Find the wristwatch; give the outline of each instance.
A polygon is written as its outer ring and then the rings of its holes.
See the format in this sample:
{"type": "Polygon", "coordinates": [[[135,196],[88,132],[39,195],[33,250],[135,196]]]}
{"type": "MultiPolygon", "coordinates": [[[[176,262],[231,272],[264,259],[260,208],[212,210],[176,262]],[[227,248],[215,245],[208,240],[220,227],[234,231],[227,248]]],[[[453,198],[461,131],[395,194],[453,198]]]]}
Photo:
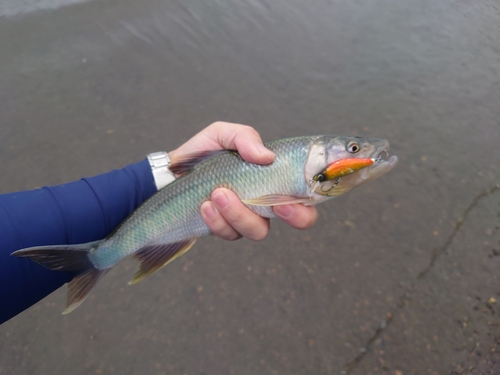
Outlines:
{"type": "Polygon", "coordinates": [[[162,151],[149,154],[147,158],[151,167],[152,172],[157,190],[159,190],[167,185],[176,179],[175,175],[169,170],[170,160],[167,152],[162,151]]]}

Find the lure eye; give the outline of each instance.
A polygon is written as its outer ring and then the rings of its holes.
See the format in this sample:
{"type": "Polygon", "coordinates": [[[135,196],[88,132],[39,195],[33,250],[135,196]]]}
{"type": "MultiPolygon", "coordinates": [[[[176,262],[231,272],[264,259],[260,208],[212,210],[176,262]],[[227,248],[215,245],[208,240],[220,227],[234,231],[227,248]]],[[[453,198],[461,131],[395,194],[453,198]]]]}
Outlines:
{"type": "Polygon", "coordinates": [[[360,147],[358,143],[354,142],[350,142],[347,147],[347,150],[348,152],[353,154],[358,152],[360,149],[360,147]]]}
{"type": "Polygon", "coordinates": [[[315,175],[313,178],[314,181],[323,182],[323,181],[325,177],[323,173],[318,173],[320,174],[315,175]]]}

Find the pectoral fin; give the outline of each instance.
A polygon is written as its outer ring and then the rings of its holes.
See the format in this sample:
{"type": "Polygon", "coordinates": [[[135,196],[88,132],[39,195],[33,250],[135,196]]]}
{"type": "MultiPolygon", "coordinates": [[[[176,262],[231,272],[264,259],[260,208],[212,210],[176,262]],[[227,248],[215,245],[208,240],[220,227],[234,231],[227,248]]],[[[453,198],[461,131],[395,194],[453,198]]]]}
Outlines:
{"type": "Polygon", "coordinates": [[[250,199],[246,199],[242,200],[243,203],[251,205],[262,206],[272,206],[289,204],[302,203],[307,203],[311,201],[311,198],[307,197],[298,197],[282,195],[267,195],[259,197],[250,199]]]}
{"type": "Polygon", "coordinates": [[[158,270],[186,252],[193,246],[197,239],[196,237],[188,240],[167,244],[155,244],[144,247],[136,252],[133,257],[140,261],[140,267],[134,277],[129,283],[130,285],[136,283],[149,276],[158,270]]]}

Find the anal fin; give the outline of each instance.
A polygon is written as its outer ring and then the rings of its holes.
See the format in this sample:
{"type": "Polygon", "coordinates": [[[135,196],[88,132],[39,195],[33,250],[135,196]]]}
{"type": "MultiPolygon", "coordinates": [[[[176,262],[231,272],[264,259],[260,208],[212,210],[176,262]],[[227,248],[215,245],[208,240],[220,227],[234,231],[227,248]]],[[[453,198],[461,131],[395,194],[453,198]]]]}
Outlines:
{"type": "Polygon", "coordinates": [[[190,249],[196,242],[197,238],[190,239],[174,243],[166,244],[153,244],[142,248],[135,253],[134,256],[140,263],[140,268],[129,283],[131,285],[136,283],[149,276],[178,257],[182,255],[190,249]]]}

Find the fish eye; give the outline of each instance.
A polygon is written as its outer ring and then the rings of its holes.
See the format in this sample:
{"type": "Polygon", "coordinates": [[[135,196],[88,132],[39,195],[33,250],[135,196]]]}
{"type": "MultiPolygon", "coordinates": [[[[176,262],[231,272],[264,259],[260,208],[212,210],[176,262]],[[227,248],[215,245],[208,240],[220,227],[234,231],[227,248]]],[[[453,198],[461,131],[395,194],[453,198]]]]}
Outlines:
{"type": "Polygon", "coordinates": [[[360,148],[359,144],[353,141],[349,143],[347,147],[347,151],[350,153],[357,153],[360,149],[360,148]]]}

